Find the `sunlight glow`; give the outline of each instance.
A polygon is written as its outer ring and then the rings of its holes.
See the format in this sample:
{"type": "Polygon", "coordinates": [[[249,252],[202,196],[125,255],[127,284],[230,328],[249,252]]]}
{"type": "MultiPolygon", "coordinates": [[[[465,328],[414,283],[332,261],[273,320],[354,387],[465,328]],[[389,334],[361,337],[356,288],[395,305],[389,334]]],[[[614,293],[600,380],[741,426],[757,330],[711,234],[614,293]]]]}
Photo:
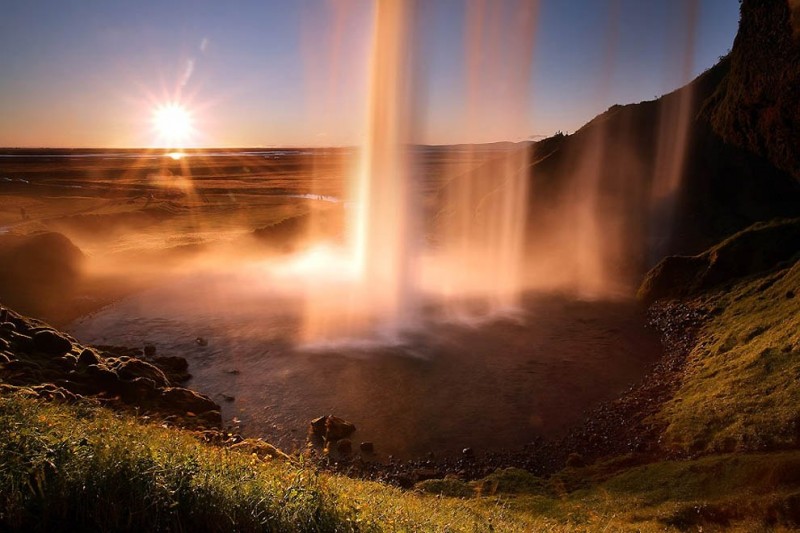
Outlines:
{"type": "Polygon", "coordinates": [[[153,124],[161,142],[163,142],[173,147],[177,147],[188,141],[193,131],[191,114],[186,108],[179,104],[175,103],[168,103],[157,107],[153,113],[153,124]]]}

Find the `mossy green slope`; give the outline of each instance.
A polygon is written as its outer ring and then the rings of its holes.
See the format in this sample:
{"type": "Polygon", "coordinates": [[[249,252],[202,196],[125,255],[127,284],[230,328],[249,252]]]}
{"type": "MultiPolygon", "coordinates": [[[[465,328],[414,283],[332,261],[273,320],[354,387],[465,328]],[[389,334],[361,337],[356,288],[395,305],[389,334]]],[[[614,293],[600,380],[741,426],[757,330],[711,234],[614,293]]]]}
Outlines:
{"type": "Polygon", "coordinates": [[[796,447],[800,444],[800,261],[791,266],[765,276],[740,282],[712,294],[700,297],[696,304],[709,310],[713,316],[703,327],[697,344],[689,355],[683,381],[676,394],[659,415],[667,424],[664,436],[665,447],[684,452],[752,451],[768,449],[796,447]]]}

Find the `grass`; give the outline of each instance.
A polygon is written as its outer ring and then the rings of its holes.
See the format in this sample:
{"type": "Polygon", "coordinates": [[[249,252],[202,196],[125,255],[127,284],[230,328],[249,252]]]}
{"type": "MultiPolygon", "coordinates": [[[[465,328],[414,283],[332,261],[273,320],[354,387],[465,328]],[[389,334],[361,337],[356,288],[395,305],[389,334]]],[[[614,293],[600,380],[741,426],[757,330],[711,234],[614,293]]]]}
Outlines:
{"type": "Polygon", "coordinates": [[[720,292],[701,297],[699,303],[714,315],[700,333],[699,341],[689,356],[682,386],[658,416],[668,424],[663,438],[666,448],[685,453],[712,453],[789,448],[796,448],[800,442],[800,325],[800,261],[793,266],[766,276],[741,282],[720,292]]]}
{"type": "Polygon", "coordinates": [[[680,530],[695,524],[721,525],[745,531],[791,522],[800,499],[795,493],[800,477],[800,451],[769,454],[729,455],[627,468],[619,460],[580,469],[569,468],[547,480],[516,469],[501,470],[479,482],[467,483],[456,480],[425,482],[417,491],[405,492],[385,485],[317,472],[303,463],[258,459],[255,455],[203,444],[188,432],[155,426],[90,405],[64,406],[11,394],[0,399],[0,529],[43,531],[90,530],[253,531],[467,531],[680,530]]]}

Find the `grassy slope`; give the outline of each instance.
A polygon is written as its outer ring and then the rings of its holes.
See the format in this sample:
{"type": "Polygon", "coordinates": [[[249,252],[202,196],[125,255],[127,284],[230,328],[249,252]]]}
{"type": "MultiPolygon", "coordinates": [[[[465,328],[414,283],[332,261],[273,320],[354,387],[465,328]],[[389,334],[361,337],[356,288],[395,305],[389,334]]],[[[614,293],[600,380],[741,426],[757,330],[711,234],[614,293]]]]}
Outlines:
{"type": "Polygon", "coordinates": [[[60,406],[18,396],[0,397],[0,529],[15,528],[41,530],[180,530],[427,531],[627,530],[660,531],[708,522],[750,530],[770,520],[786,520],[798,495],[793,492],[800,482],[800,453],[795,451],[764,455],[729,455],[625,469],[623,459],[582,469],[568,469],[546,481],[519,470],[501,471],[471,486],[458,481],[428,482],[428,489],[461,493],[466,499],[399,490],[375,483],[316,473],[303,465],[261,460],[246,454],[202,444],[186,432],[150,425],[91,406],[60,406]]]}
{"type": "Polygon", "coordinates": [[[761,277],[744,281],[715,293],[701,297],[698,303],[712,311],[714,316],[704,327],[698,343],[689,356],[687,369],[682,386],[660,415],[668,424],[664,437],[667,447],[686,452],[717,452],[797,447],[800,442],[800,349],[800,261],[792,267],[761,277]]]}

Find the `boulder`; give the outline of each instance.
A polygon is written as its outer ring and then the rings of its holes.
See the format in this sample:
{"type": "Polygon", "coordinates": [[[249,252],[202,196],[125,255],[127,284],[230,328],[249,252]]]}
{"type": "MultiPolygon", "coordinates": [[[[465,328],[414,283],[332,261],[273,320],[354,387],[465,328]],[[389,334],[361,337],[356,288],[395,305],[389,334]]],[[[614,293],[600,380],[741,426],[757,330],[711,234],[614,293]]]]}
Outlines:
{"type": "Polygon", "coordinates": [[[49,355],[60,356],[69,352],[72,348],[72,344],[69,339],[53,330],[46,329],[38,331],[33,334],[33,348],[38,351],[49,355]]]}
{"type": "Polygon", "coordinates": [[[158,392],[156,384],[153,380],[145,377],[137,377],[129,381],[123,381],[121,385],[122,391],[122,399],[127,403],[138,404],[156,396],[158,392]]]}
{"type": "Polygon", "coordinates": [[[320,437],[328,441],[335,441],[346,438],[356,431],[355,425],[339,417],[332,415],[327,415],[318,418],[311,421],[311,432],[315,435],[320,437]]]}
{"type": "Polygon", "coordinates": [[[172,383],[181,383],[186,381],[192,377],[188,372],[188,363],[185,358],[177,356],[161,356],[159,357],[155,357],[151,362],[160,369],[172,383]]]}
{"type": "Polygon", "coordinates": [[[127,380],[132,380],[139,377],[143,378],[147,378],[153,381],[158,387],[166,387],[170,385],[169,380],[161,370],[153,364],[137,359],[128,359],[121,362],[115,369],[120,378],[127,380]]]}
{"type": "Polygon", "coordinates": [[[162,390],[161,397],[163,404],[172,410],[184,413],[190,412],[197,413],[204,413],[208,411],[219,411],[221,407],[208,397],[187,389],[179,387],[169,387],[162,390]]]}
{"type": "Polygon", "coordinates": [[[97,365],[102,363],[101,357],[92,350],[87,348],[87,349],[82,350],[78,358],[78,365],[82,366],[97,365]]]}

